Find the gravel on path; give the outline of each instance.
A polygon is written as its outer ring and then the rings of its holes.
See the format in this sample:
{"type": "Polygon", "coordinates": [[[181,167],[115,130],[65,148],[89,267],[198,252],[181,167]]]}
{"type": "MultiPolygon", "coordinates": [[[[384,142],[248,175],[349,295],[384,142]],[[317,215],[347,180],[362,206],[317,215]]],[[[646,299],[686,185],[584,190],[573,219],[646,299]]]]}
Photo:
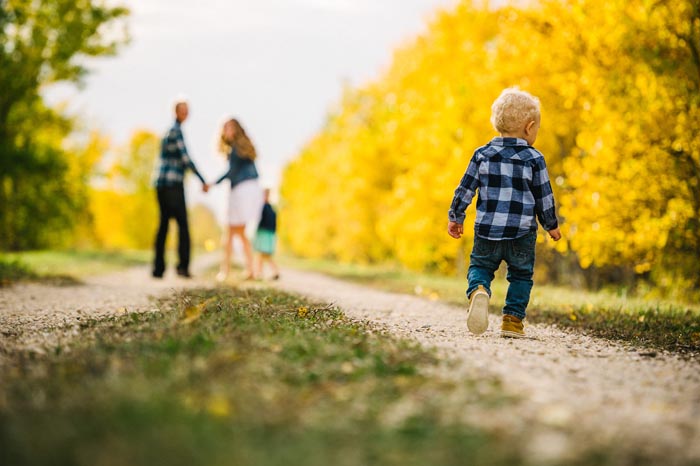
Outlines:
{"type": "Polygon", "coordinates": [[[109,274],[85,277],[79,285],[54,285],[42,283],[20,283],[10,287],[0,289],[0,369],[10,352],[19,350],[43,353],[72,338],[79,337],[81,323],[134,312],[155,311],[155,299],[171,295],[184,288],[211,287],[213,282],[196,277],[219,260],[219,254],[198,255],[192,265],[194,279],[187,279],[177,276],[174,270],[169,270],[163,279],[151,278],[149,266],[136,267],[109,274]]]}
{"type": "Polygon", "coordinates": [[[521,432],[529,437],[533,456],[545,462],[549,459],[559,461],[581,449],[589,451],[613,443],[622,448],[627,447],[632,458],[636,454],[663,459],[662,465],[700,463],[700,362],[663,352],[648,352],[605,340],[562,330],[546,325],[527,325],[526,331],[533,339],[517,340],[500,338],[500,316],[490,315],[489,331],[479,336],[471,335],[466,328],[466,309],[413,296],[380,291],[318,274],[284,269],[279,288],[338,306],[351,318],[376,323],[393,334],[416,340],[425,346],[436,348],[445,358],[459,362],[457,368],[444,369],[454,377],[482,378],[492,376],[501,380],[504,388],[521,401],[517,412],[467,412],[460,414],[466,419],[496,431],[521,432]]]}

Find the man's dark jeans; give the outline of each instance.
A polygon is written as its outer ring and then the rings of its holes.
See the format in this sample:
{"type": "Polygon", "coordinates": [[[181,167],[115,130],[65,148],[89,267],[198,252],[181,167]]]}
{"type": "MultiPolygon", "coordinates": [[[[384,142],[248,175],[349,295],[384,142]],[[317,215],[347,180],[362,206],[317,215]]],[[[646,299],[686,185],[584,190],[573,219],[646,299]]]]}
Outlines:
{"type": "Polygon", "coordinates": [[[186,206],[183,185],[168,187],[161,187],[157,188],[157,197],[160,210],[160,223],[155,242],[155,260],[153,272],[154,276],[162,276],[165,270],[165,245],[169,224],[169,220],[174,217],[177,222],[179,233],[178,243],[179,263],[176,269],[180,272],[187,272],[189,267],[190,255],[190,239],[186,206]]]}
{"type": "Polygon", "coordinates": [[[535,254],[537,231],[533,231],[524,236],[511,240],[492,241],[475,236],[473,249],[470,258],[468,277],[469,286],[467,292],[467,297],[481,284],[491,296],[490,284],[494,278],[495,271],[499,268],[501,261],[505,261],[508,267],[507,279],[510,283],[507,294],[503,314],[509,314],[522,319],[526,317],[526,309],[529,302],[530,294],[533,284],[532,278],[534,270],[535,254]]]}

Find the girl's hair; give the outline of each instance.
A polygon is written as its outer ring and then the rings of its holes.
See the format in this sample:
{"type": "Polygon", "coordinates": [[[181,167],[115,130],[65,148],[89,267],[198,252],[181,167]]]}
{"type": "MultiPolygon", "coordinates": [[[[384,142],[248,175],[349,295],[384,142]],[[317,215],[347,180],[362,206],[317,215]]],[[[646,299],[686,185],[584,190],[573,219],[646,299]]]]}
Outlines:
{"type": "Polygon", "coordinates": [[[491,122],[495,130],[502,133],[511,133],[520,130],[531,121],[535,120],[540,112],[540,103],[538,99],[530,94],[515,87],[511,87],[503,90],[499,97],[495,100],[492,106],[492,111],[491,122]]]}
{"type": "Polygon", "coordinates": [[[219,150],[224,154],[229,155],[233,147],[240,157],[255,160],[257,155],[255,148],[245,131],[237,119],[231,117],[222,128],[219,144],[219,150]],[[233,123],[235,130],[234,141],[227,141],[224,134],[224,126],[229,123],[233,123]]]}

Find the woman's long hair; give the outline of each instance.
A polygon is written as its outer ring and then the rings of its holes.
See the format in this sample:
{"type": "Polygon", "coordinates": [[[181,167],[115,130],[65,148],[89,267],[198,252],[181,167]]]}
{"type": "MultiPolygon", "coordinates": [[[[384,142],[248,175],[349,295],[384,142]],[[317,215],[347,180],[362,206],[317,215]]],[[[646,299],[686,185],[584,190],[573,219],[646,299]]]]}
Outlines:
{"type": "Polygon", "coordinates": [[[257,155],[255,148],[245,131],[237,119],[231,118],[226,124],[231,123],[234,125],[235,131],[235,135],[233,141],[228,141],[224,135],[224,125],[220,136],[219,149],[222,153],[228,156],[230,153],[232,148],[235,148],[237,153],[240,157],[249,159],[250,160],[255,160],[257,155]]]}

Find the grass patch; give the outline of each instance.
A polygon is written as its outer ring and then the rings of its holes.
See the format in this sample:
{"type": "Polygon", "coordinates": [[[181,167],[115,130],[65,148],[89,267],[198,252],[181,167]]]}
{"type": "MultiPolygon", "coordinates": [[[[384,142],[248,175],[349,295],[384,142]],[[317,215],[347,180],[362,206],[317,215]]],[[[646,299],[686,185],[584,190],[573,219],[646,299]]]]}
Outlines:
{"type": "Polygon", "coordinates": [[[16,259],[11,259],[0,257],[0,287],[6,286],[19,281],[28,280],[37,278],[37,274],[32,270],[28,266],[16,259]]]}
{"type": "Polygon", "coordinates": [[[166,304],[164,313],[136,314],[90,324],[86,335],[69,348],[56,349],[49,356],[16,353],[0,387],[0,463],[16,465],[41,464],[166,464],[170,465],[225,464],[289,464],[322,465],[400,464],[405,465],[446,464],[524,464],[514,444],[497,447],[498,437],[457,421],[455,409],[443,400],[459,395],[459,407],[480,406],[505,407],[517,401],[504,395],[497,380],[448,380],[426,376],[426,371],[439,367],[435,356],[410,342],[395,340],[358,323],[348,321],[335,309],[321,308],[288,295],[264,290],[210,290],[184,295],[166,304]]]}
{"type": "MultiPolygon", "coordinates": [[[[671,301],[649,300],[611,291],[592,292],[548,285],[536,284],[533,288],[527,316],[531,322],[555,324],[561,327],[587,332],[592,335],[631,343],[638,346],[695,355],[700,354],[700,307],[671,301]]],[[[284,265],[323,273],[343,279],[390,291],[412,294],[457,305],[466,305],[465,291],[467,283],[464,277],[449,277],[424,274],[384,266],[338,264],[330,261],[284,257],[281,261],[284,265]]],[[[499,314],[506,295],[508,283],[505,279],[505,273],[501,269],[492,285],[491,312],[499,314]]]]}
{"type": "Polygon", "coordinates": [[[40,281],[58,285],[70,285],[79,284],[81,279],[88,276],[107,273],[117,271],[128,267],[147,264],[151,259],[152,253],[148,251],[109,251],[87,250],[65,250],[63,251],[31,251],[15,253],[4,253],[0,258],[0,281],[4,286],[21,281],[40,281]]]}
{"type": "Polygon", "coordinates": [[[555,324],[562,327],[583,331],[600,337],[629,342],[638,346],[671,351],[681,354],[696,355],[700,354],[700,313],[695,309],[668,303],[664,304],[625,302],[618,302],[614,300],[609,304],[570,304],[558,307],[543,305],[530,312],[533,320],[555,324]]]}

